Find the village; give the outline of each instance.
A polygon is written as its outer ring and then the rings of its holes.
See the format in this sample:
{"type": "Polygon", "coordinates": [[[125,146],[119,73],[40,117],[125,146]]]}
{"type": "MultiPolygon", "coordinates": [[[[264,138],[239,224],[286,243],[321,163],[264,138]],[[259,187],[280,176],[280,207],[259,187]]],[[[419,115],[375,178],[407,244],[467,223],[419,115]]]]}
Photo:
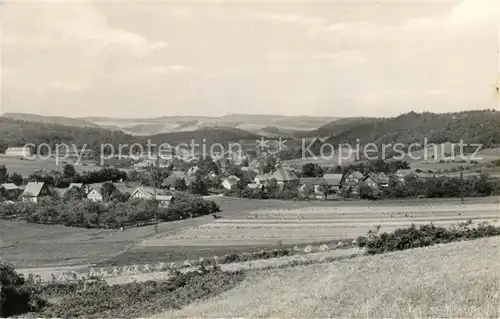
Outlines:
{"type": "MultiPolygon", "coordinates": [[[[418,181],[422,182],[439,179],[477,179],[482,174],[480,170],[470,170],[465,173],[456,171],[430,170],[411,169],[407,162],[393,160],[361,161],[345,167],[330,165],[324,167],[308,162],[306,158],[300,163],[290,164],[280,159],[278,155],[252,151],[228,152],[224,154],[217,154],[213,159],[201,155],[188,157],[180,155],[176,155],[168,159],[153,155],[128,159],[127,164],[97,166],[92,159],[94,153],[86,151],[84,164],[77,162],[78,150],[69,154],[65,154],[56,160],[64,160],[58,169],[70,171],[62,182],[55,182],[61,173],[55,170],[49,171],[38,169],[26,176],[13,182],[4,181],[0,186],[3,191],[3,197],[11,201],[20,200],[24,202],[37,203],[41,198],[53,195],[63,197],[73,189],[80,189],[88,200],[94,202],[104,202],[103,185],[109,184],[120,193],[131,199],[138,200],[156,200],[159,206],[167,207],[174,197],[176,191],[187,192],[206,197],[215,196],[224,196],[305,200],[325,200],[374,199],[388,189],[403,186],[410,181],[418,181]],[[95,170],[110,169],[120,170],[123,174],[121,180],[104,180],[86,183],[79,180],[75,167],[85,171],[91,167],[95,170]]],[[[33,156],[31,149],[26,147],[12,147],[7,149],[4,156],[16,158],[29,158],[33,156]]],[[[54,161],[53,157],[44,161],[54,161]]],[[[12,176],[19,175],[9,171],[12,176]]]]}

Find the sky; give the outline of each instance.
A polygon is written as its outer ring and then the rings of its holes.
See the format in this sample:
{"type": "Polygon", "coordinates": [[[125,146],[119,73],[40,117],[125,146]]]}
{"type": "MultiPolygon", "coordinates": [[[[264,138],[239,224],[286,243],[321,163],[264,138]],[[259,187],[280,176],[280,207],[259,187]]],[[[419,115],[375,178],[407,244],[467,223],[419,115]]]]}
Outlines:
{"type": "Polygon", "coordinates": [[[18,112],[75,117],[99,116],[120,117],[151,117],[173,115],[192,115],[215,116],[236,113],[328,116],[339,117],[362,116],[392,116],[411,111],[448,112],[499,107],[496,91],[499,75],[498,34],[500,22],[500,0],[428,1],[329,1],[314,2],[210,1],[177,2],[173,1],[16,1],[4,0],[0,13],[2,32],[1,80],[3,112],[18,112]]]}

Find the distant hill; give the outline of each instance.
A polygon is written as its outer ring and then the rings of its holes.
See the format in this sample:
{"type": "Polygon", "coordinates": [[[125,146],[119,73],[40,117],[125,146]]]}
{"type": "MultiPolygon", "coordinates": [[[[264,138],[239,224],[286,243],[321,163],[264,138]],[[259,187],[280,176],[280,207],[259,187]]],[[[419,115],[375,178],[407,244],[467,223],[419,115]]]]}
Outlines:
{"type": "Polygon", "coordinates": [[[97,127],[100,126],[96,124],[87,120],[71,118],[59,116],[45,116],[33,114],[21,113],[6,113],[1,116],[7,118],[17,120],[32,122],[38,122],[42,123],[62,125],[80,127],[97,127]]]}
{"type": "Polygon", "coordinates": [[[300,116],[266,115],[233,114],[219,117],[187,116],[164,116],[156,118],[129,119],[93,117],[85,118],[81,119],[105,127],[110,127],[119,128],[125,132],[135,135],[143,135],[186,131],[193,131],[206,128],[218,128],[222,127],[233,128],[237,128],[249,131],[256,134],[266,134],[266,132],[261,132],[261,129],[268,126],[291,132],[294,131],[309,131],[319,127],[337,119],[332,117],[300,116]]]}
{"type": "Polygon", "coordinates": [[[56,145],[61,143],[74,144],[79,148],[86,144],[88,149],[89,148],[99,152],[101,144],[112,144],[116,150],[119,144],[126,144],[131,145],[135,143],[146,145],[149,139],[154,144],[168,143],[171,145],[177,145],[181,143],[190,144],[192,139],[196,144],[201,144],[205,141],[206,145],[211,145],[215,143],[227,144],[228,142],[249,141],[255,142],[261,136],[246,131],[234,128],[208,128],[190,131],[156,134],[141,136],[136,136],[119,131],[114,131],[98,127],[80,127],[34,122],[23,121],[4,117],[0,117],[0,153],[3,153],[8,146],[21,146],[30,143],[37,145],[44,143],[48,144],[55,150],[56,145]]]}
{"type": "Polygon", "coordinates": [[[354,118],[344,118],[333,121],[321,126],[314,130],[308,132],[304,132],[303,135],[305,137],[327,137],[339,134],[363,124],[375,123],[381,121],[381,119],[374,118],[360,117],[354,118]]]}
{"type": "Polygon", "coordinates": [[[98,127],[88,127],[68,126],[56,124],[23,121],[5,117],[0,117],[0,154],[9,146],[22,146],[31,143],[38,145],[45,143],[51,146],[54,151],[56,144],[74,144],[79,147],[86,144],[89,149],[99,150],[101,144],[110,143],[114,145],[137,142],[137,138],[121,131],[114,131],[105,129],[98,127]]]}
{"type": "Polygon", "coordinates": [[[235,128],[219,127],[221,128],[207,128],[191,131],[178,132],[158,134],[146,137],[147,139],[151,139],[152,143],[158,144],[167,143],[171,145],[176,145],[183,143],[190,144],[192,140],[199,145],[205,141],[206,145],[211,145],[215,143],[227,144],[229,142],[250,141],[254,141],[261,138],[259,135],[235,128]]]}
{"type": "Polygon", "coordinates": [[[457,142],[461,139],[470,143],[482,143],[486,148],[500,143],[500,112],[485,110],[483,111],[470,111],[438,114],[426,112],[422,113],[411,112],[392,118],[362,119],[342,124],[337,121],[324,126],[313,133],[321,132],[323,136],[331,136],[325,141],[334,145],[340,143],[355,143],[357,138],[363,143],[401,143],[408,144],[417,142],[421,143],[425,137],[431,143],[457,142]]]}

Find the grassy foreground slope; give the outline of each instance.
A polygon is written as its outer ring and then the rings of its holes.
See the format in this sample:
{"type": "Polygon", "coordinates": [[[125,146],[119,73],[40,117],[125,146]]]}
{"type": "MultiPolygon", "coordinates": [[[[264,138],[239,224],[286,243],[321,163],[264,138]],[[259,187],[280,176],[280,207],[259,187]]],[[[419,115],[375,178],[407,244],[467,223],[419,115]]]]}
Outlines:
{"type": "Polygon", "coordinates": [[[193,304],[181,310],[163,313],[156,318],[202,317],[206,318],[223,317],[276,317],[285,318],[354,317],[358,318],[397,317],[500,317],[500,237],[448,244],[367,257],[363,257],[321,265],[317,265],[252,273],[239,287],[211,300],[193,304]]]}

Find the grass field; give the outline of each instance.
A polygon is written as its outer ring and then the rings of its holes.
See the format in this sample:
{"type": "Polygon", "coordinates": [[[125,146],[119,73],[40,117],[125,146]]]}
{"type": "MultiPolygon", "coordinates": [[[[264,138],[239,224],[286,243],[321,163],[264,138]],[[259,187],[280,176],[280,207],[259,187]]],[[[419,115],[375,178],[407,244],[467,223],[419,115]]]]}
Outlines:
{"type": "Polygon", "coordinates": [[[210,300],[192,304],[181,310],[164,312],[154,318],[207,318],[242,317],[320,318],[333,317],[373,318],[394,317],[399,318],[434,317],[477,318],[481,317],[498,318],[500,314],[500,253],[500,237],[495,237],[480,240],[441,245],[374,256],[357,258],[333,262],[329,264],[253,272],[236,288],[210,300]]]}
{"type": "Polygon", "coordinates": [[[3,259],[14,264],[18,268],[69,266],[88,264],[127,264],[176,261],[246,251],[254,251],[283,244],[328,242],[346,236],[365,235],[368,230],[379,224],[386,230],[420,221],[451,224],[472,218],[493,222],[500,219],[498,197],[467,199],[463,207],[458,199],[337,202],[333,201],[302,202],[271,200],[259,200],[219,197],[214,199],[222,208],[222,219],[215,220],[210,216],[159,224],[159,235],[154,235],[154,226],[126,229],[122,232],[114,230],[90,230],[78,228],[32,224],[21,222],[0,220],[0,253],[3,259]]]}
{"type": "Polygon", "coordinates": [[[217,246],[229,247],[234,245],[241,246],[269,246],[281,244],[286,245],[314,242],[324,242],[357,237],[380,225],[380,232],[388,232],[398,228],[408,227],[412,224],[427,224],[432,222],[437,225],[450,226],[472,219],[475,223],[486,222],[493,224],[498,223],[500,219],[500,214],[497,203],[471,203],[462,205],[458,203],[434,202],[418,205],[368,205],[357,204],[336,206],[330,202],[330,207],[309,205],[297,208],[269,208],[252,211],[243,215],[219,219],[210,223],[191,228],[187,228],[173,235],[162,235],[142,241],[141,246],[180,246],[184,247],[217,246]]]}
{"type": "MultiPolygon", "coordinates": [[[[0,165],[6,165],[7,171],[10,173],[17,173],[23,176],[23,177],[27,177],[31,174],[38,170],[42,169],[48,172],[52,170],[61,171],[64,165],[61,161],[58,165],[54,159],[43,160],[39,159],[33,160],[23,160],[19,158],[13,157],[9,157],[0,155],[0,165]]],[[[84,171],[98,170],[102,167],[97,166],[93,163],[85,163],[88,165],[75,165],[75,169],[80,173],[84,171]]]]}
{"type": "MultiPolygon", "coordinates": [[[[0,252],[2,259],[19,268],[23,268],[91,264],[102,262],[122,253],[131,248],[141,240],[154,235],[154,226],[126,229],[122,232],[115,230],[94,230],[66,227],[58,225],[48,225],[30,224],[20,221],[10,221],[0,220],[0,252]]],[[[209,222],[212,216],[159,224],[159,234],[170,234],[183,229],[185,227],[193,227],[199,224],[209,222]]]]}

